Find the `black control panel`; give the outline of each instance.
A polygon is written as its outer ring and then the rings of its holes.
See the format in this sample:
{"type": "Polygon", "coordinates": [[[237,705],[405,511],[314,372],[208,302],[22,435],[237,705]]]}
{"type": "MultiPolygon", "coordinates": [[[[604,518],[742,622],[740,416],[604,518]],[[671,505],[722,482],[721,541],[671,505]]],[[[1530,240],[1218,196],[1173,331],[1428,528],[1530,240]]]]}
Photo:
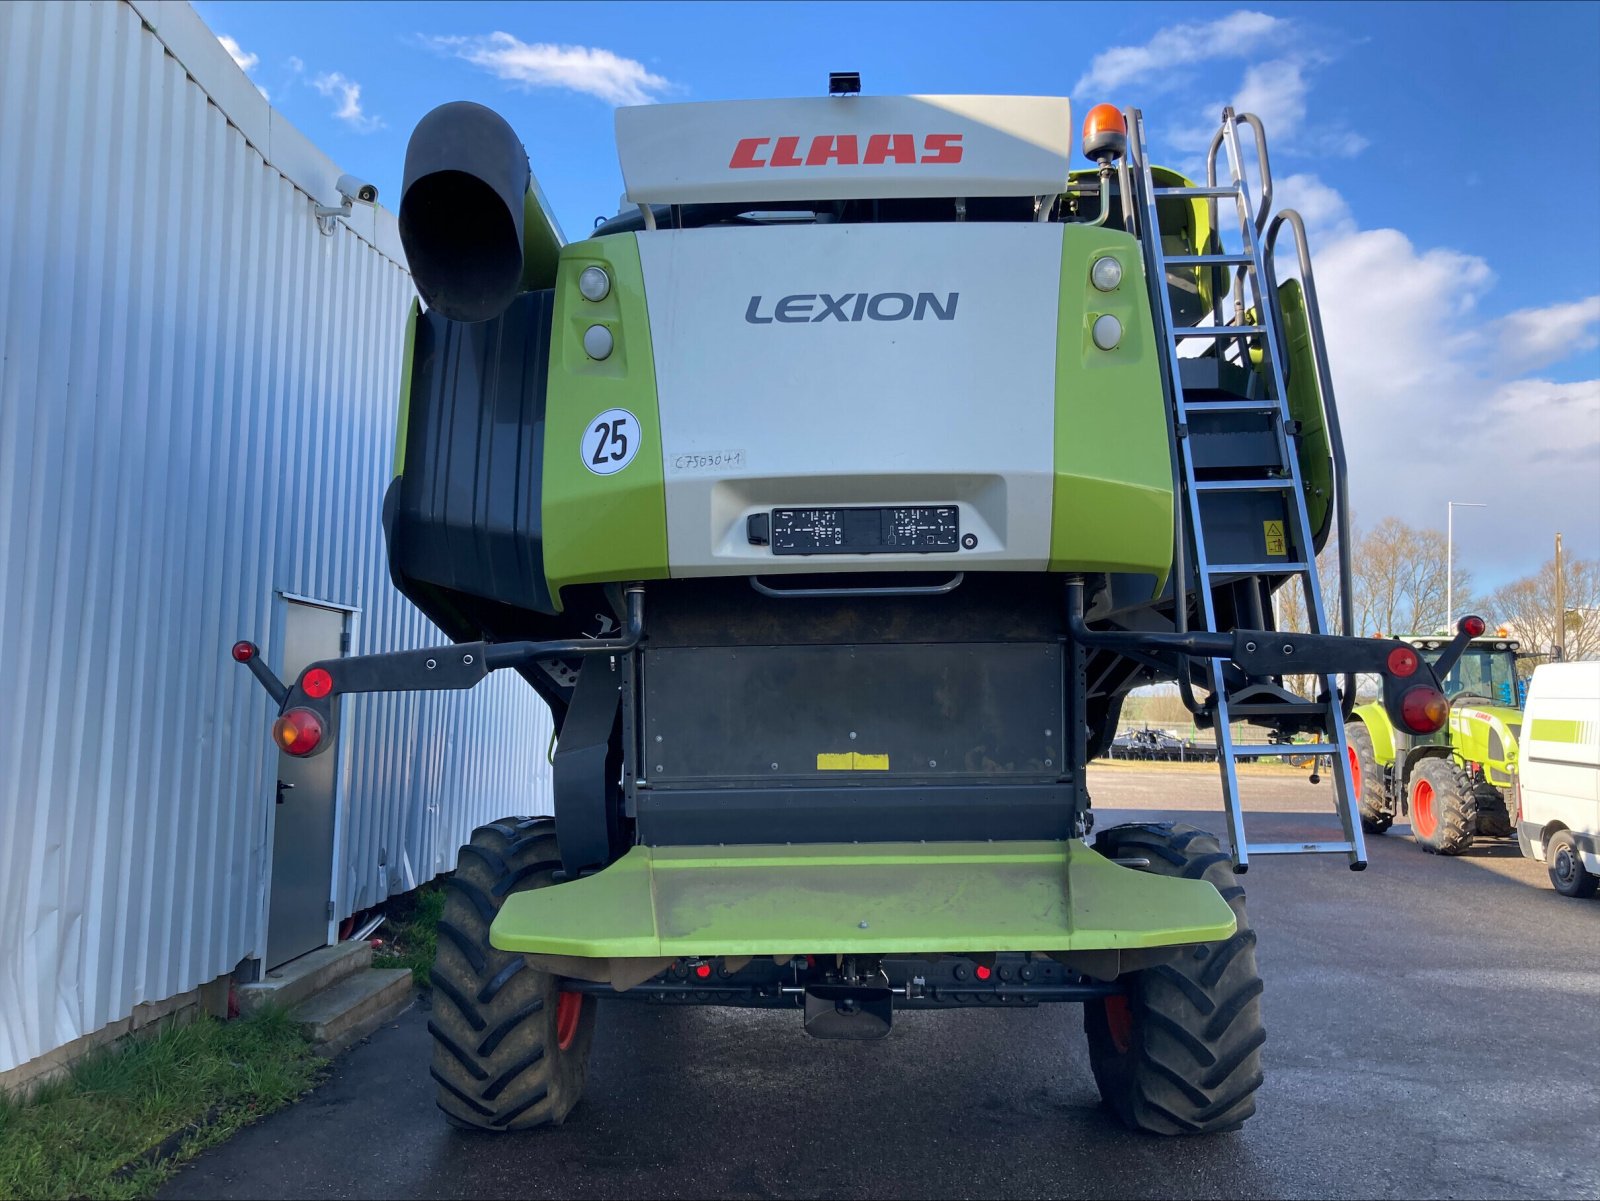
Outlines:
{"type": "Polygon", "coordinates": [[[954,552],[961,546],[958,506],[816,508],[783,508],[770,511],[768,529],[758,531],[756,518],[751,519],[750,541],[754,544],[770,544],[773,554],[786,555],[954,552]]]}

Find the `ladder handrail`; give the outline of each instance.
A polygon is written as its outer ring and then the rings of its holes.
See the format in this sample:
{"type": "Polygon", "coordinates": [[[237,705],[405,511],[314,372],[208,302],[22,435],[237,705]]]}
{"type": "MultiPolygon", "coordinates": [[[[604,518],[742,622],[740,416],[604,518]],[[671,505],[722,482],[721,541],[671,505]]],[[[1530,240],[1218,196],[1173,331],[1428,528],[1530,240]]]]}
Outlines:
{"type": "MultiPolygon", "coordinates": [[[[1346,456],[1326,352],[1325,338],[1306,231],[1300,214],[1294,209],[1284,209],[1275,215],[1267,231],[1264,266],[1268,277],[1268,286],[1276,304],[1277,288],[1275,254],[1277,238],[1285,224],[1294,234],[1303,296],[1307,317],[1310,349],[1316,374],[1322,414],[1334,464],[1335,533],[1338,540],[1341,634],[1355,636],[1352,567],[1351,524],[1346,456]]],[[[1353,712],[1356,688],[1354,675],[1346,675],[1342,707],[1346,718],[1353,712]]]]}
{"type": "MultiPolygon", "coordinates": [[[[1248,124],[1254,133],[1258,164],[1258,173],[1261,180],[1261,200],[1254,217],[1254,224],[1258,234],[1264,230],[1271,207],[1273,187],[1269,156],[1263,125],[1257,116],[1251,113],[1232,114],[1234,122],[1248,124]]],[[[1216,186],[1217,151],[1222,145],[1228,128],[1227,117],[1232,111],[1231,107],[1224,110],[1224,122],[1212,139],[1207,156],[1207,186],[1216,186]]],[[[1210,201],[1213,230],[1217,228],[1215,199],[1210,201]]],[[[1245,174],[1242,162],[1237,165],[1237,176],[1242,180],[1245,174]]],[[[1237,146],[1236,135],[1233,143],[1237,146]]]]}

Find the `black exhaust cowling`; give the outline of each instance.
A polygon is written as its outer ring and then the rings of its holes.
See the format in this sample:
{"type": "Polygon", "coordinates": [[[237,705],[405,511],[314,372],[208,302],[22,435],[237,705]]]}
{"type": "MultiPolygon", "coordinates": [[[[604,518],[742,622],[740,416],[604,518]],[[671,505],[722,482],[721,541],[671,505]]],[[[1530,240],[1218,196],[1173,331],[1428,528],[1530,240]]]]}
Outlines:
{"type": "Polygon", "coordinates": [[[479,322],[498,317],[521,290],[524,273],[524,205],[532,177],[527,153],[512,128],[492,109],[462,100],[435,108],[419,122],[408,142],[398,220],[399,231],[413,279],[426,305],[452,321],[479,322]]]}

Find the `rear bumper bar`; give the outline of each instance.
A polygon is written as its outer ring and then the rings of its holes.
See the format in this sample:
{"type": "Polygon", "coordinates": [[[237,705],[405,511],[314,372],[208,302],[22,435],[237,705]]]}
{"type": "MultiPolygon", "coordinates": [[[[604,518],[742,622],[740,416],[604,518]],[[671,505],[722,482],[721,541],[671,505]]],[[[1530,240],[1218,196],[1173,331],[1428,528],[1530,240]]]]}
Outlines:
{"type": "Polygon", "coordinates": [[[586,959],[645,959],[817,955],[964,954],[974,952],[1135,950],[1220,940],[1235,932],[1233,911],[1209,883],[1156,876],[1113,863],[1077,840],[1056,841],[844,844],[719,847],[636,847],[596,875],[510,896],[492,925],[491,943],[501,950],[586,959]]]}

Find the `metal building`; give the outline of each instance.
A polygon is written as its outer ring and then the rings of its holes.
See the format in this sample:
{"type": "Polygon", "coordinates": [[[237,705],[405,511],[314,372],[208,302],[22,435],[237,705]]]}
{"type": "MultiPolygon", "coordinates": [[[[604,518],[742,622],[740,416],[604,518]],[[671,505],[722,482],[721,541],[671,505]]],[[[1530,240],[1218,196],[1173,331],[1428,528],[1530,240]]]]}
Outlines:
{"type": "Polygon", "coordinates": [[[232,971],[245,960],[266,968],[331,939],[341,917],[447,870],[471,826],[501,815],[548,811],[549,712],[518,679],[495,677],[470,694],[347,697],[339,752],[282,770],[264,692],[227,655],[236,636],[255,637],[280,673],[346,648],[358,654],[439,642],[440,635],[389,584],[379,513],[390,476],[404,322],[414,296],[391,213],[358,203],[324,235],[313,207],[333,202],[340,169],[274,111],[183,0],[0,4],[0,676],[7,680],[0,762],[0,1074],[232,971]]]}

